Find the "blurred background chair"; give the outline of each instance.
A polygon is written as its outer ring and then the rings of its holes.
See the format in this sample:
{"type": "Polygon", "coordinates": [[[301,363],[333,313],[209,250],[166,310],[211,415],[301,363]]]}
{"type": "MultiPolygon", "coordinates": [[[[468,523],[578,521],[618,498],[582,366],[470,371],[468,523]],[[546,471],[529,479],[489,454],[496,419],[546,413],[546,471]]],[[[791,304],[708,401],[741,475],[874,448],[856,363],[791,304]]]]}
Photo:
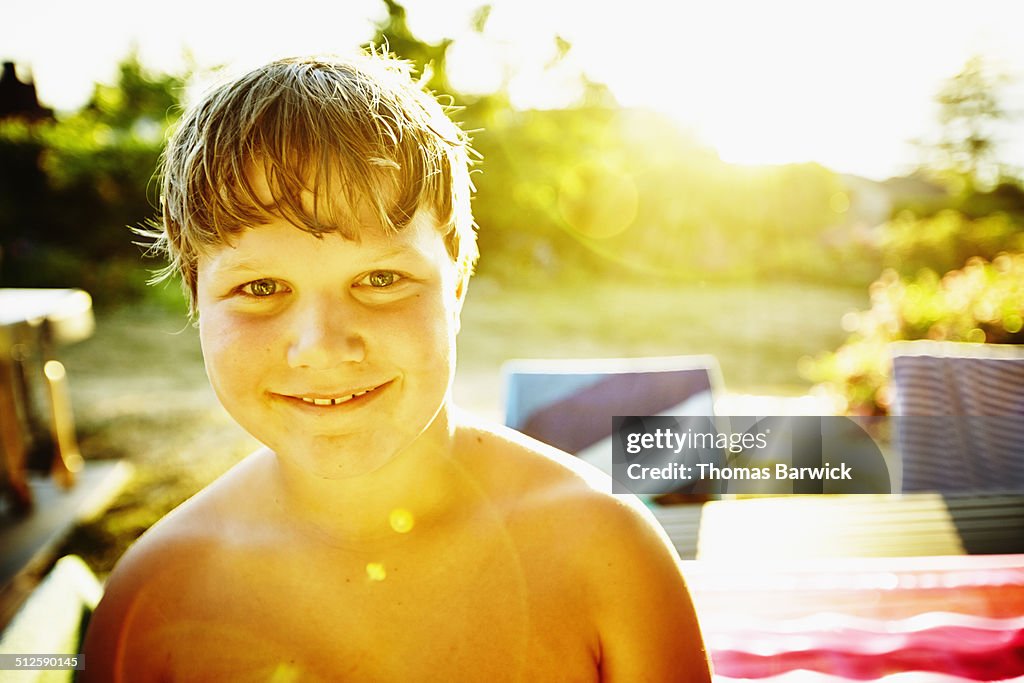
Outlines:
{"type": "Polygon", "coordinates": [[[1013,492],[1024,493],[1024,349],[1012,346],[947,342],[915,341],[892,343],[894,397],[893,414],[896,418],[896,442],[902,458],[902,490],[1013,492]]]}
{"type": "Polygon", "coordinates": [[[563,450],[575,454],[609,436],[611,432],[611,417],[615,415],[714,415],[714,393],[721,388],[720,370],[714,356],[687,356],[611,359],[536,359],[507,361],[502,368],[506,425],[563,450]]]}
{"type": "Polygon", "coordinates": [[[79,289],[34,289],[0,288],[0,457],[3,480],[0,494],[15,512],[27,512],[32,506],[32,492],[29,486],[28,473],[32,469],[51,474],[61,486],[69,487],[82,466],[82,459],[78,450],[65,369],[56,356],[56,347],[86,339],[92,334],[94,326],[91,296],[79,289]]]}
{"type": "Polygon", "coordinates": [[[940,492],[967,553],[1024,553],[1024,350],[1017,346],[947,342],[914,341],[891,344],[893,365],[895,440],[902,464],[902,491],[910,494],[923,491],[940,492]]]}
{"type": "MultiPolygon", "coordinates": [[[[612,467],[612,417],[617,416],[700,416],[715,419],[714,402],[722,387],[721,373],[716,359],[709,355],[605,359],[540,359],[508,361],[502,368],[504,389],[505,424],[530,436],[572,454],[602,470],[614,479],[612,467]]],[[[629,488],[650,505],[656,498],[637,489],[638,483],[631,482],[629,488]]],[[[696,502],[697,491],[683,492],[686,502],[696,502]]],[[[659,502],[673,502],[670,495],[656,497],[659,502]]],[[[663,488],[663,481],[654,483],[663,488]]]]}

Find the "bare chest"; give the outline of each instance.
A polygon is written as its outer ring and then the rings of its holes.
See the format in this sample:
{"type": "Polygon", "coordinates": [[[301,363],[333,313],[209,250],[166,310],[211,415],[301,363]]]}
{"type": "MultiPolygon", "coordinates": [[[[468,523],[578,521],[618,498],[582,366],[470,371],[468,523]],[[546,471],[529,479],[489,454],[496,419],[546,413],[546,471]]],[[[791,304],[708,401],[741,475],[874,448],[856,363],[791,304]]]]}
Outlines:
{"type": "Polygon", "coordinates": [[[421,554],[388,553],[311,552],[285,547],[237,552],[212,565],[179,596],[181,617],[170,640],[175,646],[168,654],[170,680],[488,681],[597,681],[595,637],[586,616],[587,598],[577,581],[559,566],[527,559],[514,538],[499,538],[454,544],[447,551],[421,554]]]}

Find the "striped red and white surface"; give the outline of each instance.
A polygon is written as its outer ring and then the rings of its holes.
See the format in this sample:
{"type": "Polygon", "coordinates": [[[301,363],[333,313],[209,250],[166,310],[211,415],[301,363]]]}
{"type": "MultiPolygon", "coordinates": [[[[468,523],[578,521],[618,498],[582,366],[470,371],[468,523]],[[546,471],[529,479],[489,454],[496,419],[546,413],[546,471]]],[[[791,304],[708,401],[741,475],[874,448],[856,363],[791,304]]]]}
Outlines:
{"type": "Polygon", "coordinates": [[[798,563],[754,564],[699,561],[684,562],[684,569],[691,588],[711,655],[717,683],[751,679],[767,683],[878,681],[892,683],[1024,680],[1024,555],[802,560],[798,563]]]}

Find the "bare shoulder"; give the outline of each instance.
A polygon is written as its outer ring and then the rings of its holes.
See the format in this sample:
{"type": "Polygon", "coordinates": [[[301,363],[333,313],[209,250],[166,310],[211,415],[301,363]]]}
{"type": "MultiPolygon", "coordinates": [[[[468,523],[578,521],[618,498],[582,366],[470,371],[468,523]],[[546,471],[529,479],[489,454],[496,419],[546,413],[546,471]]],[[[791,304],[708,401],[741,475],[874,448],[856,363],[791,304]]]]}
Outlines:
{"type": "Polygon", "coordinates": [[[632,495],[612,495],[612,480],[604,473],[576,457],[506,427],[466,417],[460,430],[461,450],[469,453],[473,474],[492,500],[501,501],[516,514],[568,515],[579,520],[581,514],[589,521],[587,525],[605,534],[634,537],[637,533],[660,546],[667,542],[660,527],[645,506],[632,495]]]}
{"type": "Polygon", "coordinates": [[[85,642],[85,652],[88,664],[83,677],[85,681],[126,681],[125,672],[132,671],[151,681],[162,678],[158,642],[151,640],[149,634],[162,632],[168,624],[167,617],[172,611],[173,596],[187,590],[186,584],[193,573],[189,565],[199,560],[207,550],[202,539],[186,532],[186,526],[175,520],[166,518],[141,537],[121,558],[105,585],[103,597],[91,619],[85,642]]]}
{"type": "Polygon", "coordinates": [[[584,583],[591,598],[590,610],[599,635],[602,681],[709,681],[711,673],[692,600],[680,569],[678,558],[664,531],[647,508],[632,495],[612,495],[608,476],[570,455],[503,427],[477,423],[467,427],[462,436],[475,444],[480,479],[493,498],[504,502],[510,524],[521,529],[525,545],[559,560],[584,583]]]}
{"type": "Polygon", "coordinates": [[[246,467],[241,466],[182,504],[152,527],[127,550],[104,585],[104,596],[91,619],[85,644],[88,666],[83,675],[85,681],[127,681],[125,671],[131,671],[133,680],[158,680],[162,678],[168,650],[174,647],[175,616],[183,601],[203,591],[202,580],[213,565],[223,561],[225,542],[230,536],[228,529],[233,515],[222,513],[230,508],[234,490],[241,482],[231,481],[251,476],[246,467]]]}

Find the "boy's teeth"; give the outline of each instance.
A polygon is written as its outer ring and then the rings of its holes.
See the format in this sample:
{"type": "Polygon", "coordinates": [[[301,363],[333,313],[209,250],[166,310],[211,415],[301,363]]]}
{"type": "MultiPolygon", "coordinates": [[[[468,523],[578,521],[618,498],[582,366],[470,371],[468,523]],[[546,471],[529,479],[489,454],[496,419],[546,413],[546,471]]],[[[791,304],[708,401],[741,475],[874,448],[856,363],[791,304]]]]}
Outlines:
{"type": "Polygon", "coordinates": [[[348,401],[352,399],[365,394],[371,390],[370,389],[336,398],[316,398],[300,397],[303,402],[319,406],[337,405],[348,401]]]}

